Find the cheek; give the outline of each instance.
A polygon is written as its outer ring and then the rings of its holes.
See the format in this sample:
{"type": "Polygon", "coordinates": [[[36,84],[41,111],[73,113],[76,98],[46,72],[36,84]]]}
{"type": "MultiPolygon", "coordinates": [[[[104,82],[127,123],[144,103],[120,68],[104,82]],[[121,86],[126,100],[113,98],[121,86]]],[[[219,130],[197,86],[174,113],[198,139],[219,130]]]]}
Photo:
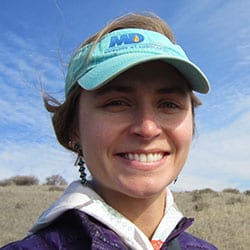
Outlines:
{"type": "Polygon", "coordinates": [[[103,135],[102,134],[103,131],[101,125],[100,127],[100,123],[92,122],[92,119],[89,117],[85,122],[81,123],[80,130],[80,138],[82,146],[82,147],[86,149],[91,148],[94,146],[95,148],[98,144],[99,141],[101,143],[103,135]]]}
{"type": "Polygon", "coordinates": [[[83,152],[86,157],[91,155],[92,158],[96,158],[98,152],[98,154],[102,154],[105,148],[107,149],[113,136],[114,136],[114,129],[112,129],[112,124],[105,122],[105,120],[104,119],[100,119],[99,116],[92,115],[88,115],[86,119],[81,121],[80,124],[80,138],[83,152]]]}
{"type": "Polygon", "coordinates": [[[190,146],[192,142],[193,136],[193,120],[192,115],[190,115],[185,118],[185,119],[176,129],[174,132],[174,138],[177,147],[183,150],[189,150],[190,146]]]}

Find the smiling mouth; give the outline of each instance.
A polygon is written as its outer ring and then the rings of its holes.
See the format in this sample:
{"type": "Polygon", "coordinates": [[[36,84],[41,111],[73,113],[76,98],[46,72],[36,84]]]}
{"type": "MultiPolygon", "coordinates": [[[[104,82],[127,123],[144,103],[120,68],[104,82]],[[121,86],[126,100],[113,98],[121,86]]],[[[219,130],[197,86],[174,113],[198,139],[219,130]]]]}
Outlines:
{"type": "Polygon", "coordinates": [[[125,154],[120,154],[120,156],[128,160],[133,161],[145,162],[146,163],[156,162],[162,159],[165,155],[164,153],[146,153],[148,154],[143,153],[139,154],[140,153],[123,153],[125,154]]]}

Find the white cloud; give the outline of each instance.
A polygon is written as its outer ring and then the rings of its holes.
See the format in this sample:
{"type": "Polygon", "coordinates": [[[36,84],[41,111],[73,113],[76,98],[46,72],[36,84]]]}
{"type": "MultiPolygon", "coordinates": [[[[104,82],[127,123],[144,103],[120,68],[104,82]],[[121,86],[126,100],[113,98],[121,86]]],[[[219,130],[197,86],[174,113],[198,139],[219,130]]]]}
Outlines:
{"type": "MultiPolygon", "coordinates": [[[[26,91],[25,95],[23,94],[18,94],[18,89],[15,88],[6,84],[2,83],[2,94],[0,98],[0,112],[1,126],[7,128],[16,127],[16,129],[12,129],[12,137],[14,141],[20,136],[19,131],[21,128],[25,128],[31,131],[26,133],[30,135],[32,130],[34,134],[39,132],[36,137],[43,136],[48,136],[48,130],[50,130],[51,124],[50,116],[45,110],[43,106],[42,99],[39,92],[31,88],[26,87],[25,91],[26,91]]],[[[5,134],[1,141],[4,141],[7,134],[5,134]]],[[[35,139],[34,137],[30,139],[35,139]]]]}
{"type": "Polygon", "coordinates": [[[10,82],[13,84],[19,84],[18,86],[23,85],[28,83],[32,85],[38,84],[38,78],[40,78],[45,86],[53,90],[63,90],[64,68],[67,65],[63,65],[57,51],[49,50],[45,47],[36,48],[34,45],[37,41],[28,40],[10,31],[2,38],[4,39],[0,42],[1,46],[0,53],[2,59],[0,65],[0,69],[1,75],[3,75],[6,82],[10,82]]]}
{"type": "Polygon", "coordinates": [[[1,179],[8,178],[17,175],[21,175],[36,176],[42,182],[44,182],[45,178],[52,175],[59,174],[65,178],[69,182],[78,178],[77,168],[74,167],[75,156],[54,143],[55,144],[45,144],[26,142],[28,143],[17,144],[12,141],[0,144],[1,151],[0,152],[0,157],[1,161],[0,166],[0,173],[1,179]]]}
{"type": "Polygon", "coordinates": [[[250,134],[250,113],[249,110],[231,124],[222,128],[222,129],[213,131],[200,136],[195,141],[188,161],[180,177],[179,183],[174,186],[174,188],[185,190],[191,190],[193,189],[210,187],[218,190],[229,187],[242,189],[246,188],[250,189],[250,166],[249,168],[250,160],[249,148],[250,134]]]}
{"type": "MultiPolygon", "coordinates": [[[[26,128],[28,134],[29,129],[33,131],[33,136],[35,131],[40,131],[35,138],[30,138],[33,140],[40,140],[41,137],[48,136],[49,133],[52,133],[51,128],[51,123],[49,114],[46,112],[42,102],[41,91],[41,86],[38,84],[40,79],[45,90],[57,96],[58,94],[63,99],[63,75],[57,64],[55,63],[56,59],[42,54],[41,50],[35,50],[31,40],[26,40],[23,38],[10,31],[9,31],[0,42],[1,44],[0,55],[2,59],[0,62],[0,70],[1,74],[0,79],[1,88],[0,103],[0,115],[2,131],[4,131],[4,127],[9,128],[16,126],[17,129],[12,129],[12,133],[11,138],[16,141],[20,134],[19,132],[20,128],[26,128]]],[[[8,133],[4,134],[3,141],[6,135],[9,140],[10,138],[8,133]]]]}
{"type": "Polygon", "coordinates": [[[55,56],[42,53],[42,49],[38,50],[30,39],[26,39],[10,31],[2,35],[4,36],[1,40],[0,53],[1,58],[0,65],[0,70],[1,74],[0,78],[1,84],[0,109],[1,130],[0,155],[0,175],[1,179],[10,177],[14,175],[35,175],[41,180],[53,174],[62,174],[68,181],[72,179],[77,172],[72,166],[74,161],[73,156],[61,148],[56,141],[54,133],[52,128],[50,116],[43,106],[42,99],[40,92],[39,79],[41,79],[45,89],[53,93],[60,94],[63,98],[63,75],[60,69],[59,60],[55,56]]]}
{"type": "MultiPolygon", "coordinates": [[[[250,18],[249,12],[250,6],[250,2],[246,0],[232,1],[217,1],[205,0],[203,1],[195,0],[191,2],[193,3],[187,2],[180,7],[178,13],[173,22],[174,29],[177,34],[177,40],[184,44],[184,49],[187,49],[187,51],[205,71],[209,73],[209,79],[214,79],[225,76],[234,75],[237,69],[237,75],[239,74],[243,66],[249,66],[250,61],[249,59],[250,49],[249,45],[250,35],[250,26],[249,28],[250,18]]],[[[245,74],[249,70],[244,67],[245,74]]]]}

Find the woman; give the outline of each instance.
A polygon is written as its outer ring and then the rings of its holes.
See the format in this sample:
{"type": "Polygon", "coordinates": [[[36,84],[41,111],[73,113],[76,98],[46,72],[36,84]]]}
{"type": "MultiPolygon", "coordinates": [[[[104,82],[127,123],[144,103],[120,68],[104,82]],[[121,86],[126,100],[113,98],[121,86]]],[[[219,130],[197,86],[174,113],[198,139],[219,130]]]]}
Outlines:
{"type": "Polygon", "coordinates": [[[52,106],[50,97],[45,98],[45,103],[48,110],[53,113],[53,123],[58,140],[62,145],[78,154],[76,165],[80,165],[81,181],[73,182],[58,201],[42,215],[30,231],[30,235],[23,240],[8,245],[2,249],[153,249],[216,249],[214,246],[185,232],[194,220],[185,218],[176,207],[168,185],[176,180],[187,158],[194,133],[194,109],[201,103],[192,92],[208,93],[209,89],[208,81],[200,69],[189,60],[180,46],[176,45],[173,34],[167,25],[159,17],[148,15],[129,14],[114,21],[98,33],[86,41],[76,52],[72,58],[68,68],[65,87],[66,99],[61,106],[52,106]],[[91,175],[91,180],[86,181],[85,163],[91,175]]]}

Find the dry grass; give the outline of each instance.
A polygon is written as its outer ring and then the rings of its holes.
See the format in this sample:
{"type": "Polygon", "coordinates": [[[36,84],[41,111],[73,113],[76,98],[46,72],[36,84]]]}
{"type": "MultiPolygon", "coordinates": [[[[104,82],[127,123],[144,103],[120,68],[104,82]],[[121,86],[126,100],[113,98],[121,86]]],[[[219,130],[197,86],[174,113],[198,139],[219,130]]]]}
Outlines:
{"type": "MultiPolygon", "coordinates": [[[[186,216],[195,218],[195,223],[189,230],[192,234],[209,241],[213,243],[221,250],[245,250],[249,249],[250,243],[250,195],[241,193],[231,192],[220,192],[218,193],[208,189],[189,192],[180,192],[174,194],[177,204],[180,209],[186,216]]],[[[45,209],[61,195],[62,191],[61,189],[50,190],[49,186],[7,186],[5,187],[0,187],[0,194],[1,200],[0,207],[1,211],[0,218],[0,226],[1,230],[0,239],[0,246],[12,241],[23,238],[27,231],[42,212],[45,209]]]]}
{"type": "Polygon", "coordinates": [[[40,214],[61,195],[62,191],[49,191],[50,186],[40,186],[36,185],[32,186],[17,186],[13,185],[13,186],[0,187],[0,195],[1,199],[0,206],[0,226],[1,230],[0,239],[0,247],[8,242],[23,238],[26,234],[27,230],[31,227],[40,214]]]}
{"type": "Polygon", "coordinates": [[[241,193],[219,192],[204,193],[200,194],[200,198],[197,198],[200,192],[191,192],[175,193],[175,199],[178,206],[185,215],[195,218],[195,223],[188,231],[194,235],[213,243],[215,245],[221,250],[245,250],[249,249],[250,243],[250,196],[241,193]]]}

